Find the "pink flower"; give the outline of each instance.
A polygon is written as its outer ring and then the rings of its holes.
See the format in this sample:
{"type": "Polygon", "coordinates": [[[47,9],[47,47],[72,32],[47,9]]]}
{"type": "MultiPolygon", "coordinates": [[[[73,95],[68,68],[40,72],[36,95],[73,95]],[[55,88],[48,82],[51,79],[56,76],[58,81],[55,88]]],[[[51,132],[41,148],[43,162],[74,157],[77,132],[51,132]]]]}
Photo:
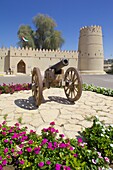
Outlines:
{"type": "Polygon", "coordinates": [[[34,150],[35,154],[39,154],[40,150],[40,147],[38,147],[34,148],[34,150]]]}
{"type": "Polygon", "coordinates": [[[23,140],[27,140],[28,138],[28,136],[23,136],[22,138],[23,140]]]}
{"type": "Polygon", "coordinates": [[[11,150],[12,153],[15,151],[13,147],[11,150]]]}
{"type": "Polygon", "coordinates": [[[66,144],[64,143],[60,143],[59,146],[61,148],[66,148],[66,144]]]}
{"type": "Polygon", "coordinates": [[[44,162],[40,162],[38,165],[40,168],[44,166],[44,162]]]}
{"type": "Polygon", "coordinates": [[[21,149],[19,152],[18,150],[18,154],[21,155],[23,153],[21,149]]]}
{"type": "Polygon", "coordinates": [[[40,147],[36,147],[35,146],[34,151],[39,150],[40,150],[40,147]]]}
{"type": "Polygon", "coordinates": [[[58,143],[56,142],[54,142],[54,148],[57,148],[58,147],[58,143]]]}
{"type": "Polygon", "coordinates": [[[6,128],[2,128],[3,131],[6,131],[6,128]]]}
{"type": "Polygon", "coordinates": [[[55,125],[55,122],[50,122],[50,125],[53,125],[51,126],[55,125]]]}
{"type": "Polygon", "coordinates": [[[48,149],[52,149],[52,142],[48,142],[48,149]]]}
{"type": "Polygon", "coordinates": [[[6,124],[6,121],[3,121],[2,125],[3,123],[3,125],[6,124]]]}
{"type": "Polygon", "coordinates": [[[108,157],[104,157],[105,161],[109,163],[110,162],[108,157]]]}
{"type": "Polygon", "coordinates": [[[15,123],[15,126],[19,126],[19,123],[15,123]]]}
{"type": "Polygon", "coordinates": [[[100,158],[104,158],[102,157],[100,152],[97,152],[99,157],[100,158]]]}
{"type": "Polygon", "coordinates": [[[33,142],[33,140],[29,140],[28,143],[28,144],[32,144],[33,142]]]}
{"type": "Polygon", "coordinates": [[[55,170],[61,170],[61,164],[56,164],[55,166],[55,170]]]}
{"type": "Polygon", "coordinates": [[[11,139],[10,142],[11,145],[13,143],[11,139]]]}
{"type": "Polygon", "coordinates": [[[12,139],[18,138],[18,134],[17,133],[14,133],[13,137],[12,135],[12,139]]]}
{"type": "Polygon", "coordinates": [[[39,154],[40,150],[35,150],[35,152],[34,150],[35,154],[39,154]]]}
{"type": "Polygon", "coordinates": [[[2,132],[2,135],[5,136],[6,136],[6,132],[2,132]]]}
{"type": "Polygon", "coordinates": [[[19,140],[22,142],[23,142],[28,139],[28,136],[21,136],[23,137],[19,140]]]}
{"type": "Polygon", "coordinates": [[[8,143],[8,140],[6,139],[5,138],[4,143],[8,143]]]}
{"type": "Polygon", "coordinates": [[[57,131],[53,128],[52,128],[49,130],[53,133],[57,131]]]}
{"type": "Polygon", "coordinates": [[[76,153],[72,156],[77,157],[78,157],[78,154],[76,153]]]}
{"type": "Polygon", "coordinates": [[[7,163],[7,160],[5,158],[2,162],[2,164],[4,167],[7,163]]]}
{"type": "Polygon", "coordinates": [[[64,136],[64,134],[59,134],[59,135],[62,139],[64,136]]]}
{"type": "Polygon", "coordinates": [[[10,129],[9,132],[10,133],[14,130],[10,129]]]}
{"type": "Polygon", "coordinates": [[[51,163],[51,161],[49,160],[45,162],[47,163],[45,164],[50,165],[51,163]]]}
{"type": "Polygon", "coordinates": [[[30,129],[30,133],[35,133],[35,131],[31,130],[30,129]]]}
{"type": "Polygon", "coordinates": [[[24,135],[27,133],[24,131],[19,134],[24,135]]]}
{"type": "Polygon", "coordinates": [[[3,168],[1,164],[0,166],[0,170],[3,170],[3,168]]]}
{"type": "Polygon", "coordinates": [[[41,143],[41,145],[43,145],[47,143],[48,141],[48,139],[43,139],[41,143]]]}
{"type": "Polygon", "coordinates": [[[7,155],[7,158],[10,159],[12,157],[9,155],[7,155]]]}
{"type": "Polygon", "coordinates": [[[70,150],[74,150],[72,146],[70,146],[69,150],[70,148],[70,150]]]}
{"type": "Polygon", "coordinates": [[[82,138],[78,138],[78,143],[82,143],[83,142],[82,138]]]}
{"type": "Polygon", "coordinates": [[[25,149],[29,152],[32,152],[32,148],[30,147],[25,149]]]}
{"type": "Polygon", "coordinates": [[[19,147],[22,148],[24,147],[24,144],[20,144],[19,147]]]}
{"type": "Polygon", "coordinates": [[[56,133],[59,133],[58,129],[57,131],[56,129],[56,133]]]}
{"type": "Polygon", "coordinates": [[[45,128],[44,129],[43,127],[43,131],[46,132],[49,130],[45,128]]]}
{"type": "Polygon", "coordinates": [[[71,168],[66,166],[63,166],[63,170],[71,170],[71,168]]]}
{"type": "Polygon", "coordinates": [[[4,154],[6,154],[8,152],[8,148],[5,148],[4,150],[4,154]]]}
{"type": "Polygon", "coordinates": [[[24,160],[20,160],[20,162],[19,160],[20,164],[24,164],[24,160]]]}

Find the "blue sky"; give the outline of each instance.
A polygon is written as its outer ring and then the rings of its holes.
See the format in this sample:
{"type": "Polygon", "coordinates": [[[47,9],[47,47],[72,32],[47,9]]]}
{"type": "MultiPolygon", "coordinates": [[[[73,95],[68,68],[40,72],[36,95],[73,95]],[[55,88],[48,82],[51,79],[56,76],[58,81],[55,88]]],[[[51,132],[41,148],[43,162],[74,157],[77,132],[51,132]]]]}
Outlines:
{"type": "Polygon", "coordinates": [[[1,24],[0,31],[0,47],[5,46],[5,47],[16,46],[18,41],[17,32],[19,28],[22,24],[29,25],[35,30],[35,28],[32,22],[33,17],[40,13],[42,14],[46,14],[48,15],[56,21],[57,25],[56,29],[62,32],[62,35],[65,40],[65,42],[63,46],[62,45],[62,50],[77,50],[78,48],[79,31],[81,27],[85,26],[98,25],[102,26],[103,36],[104,50],[105,58],[113,58],[113,0],[18,0],[0,0],[0,20],[1,24]]]}

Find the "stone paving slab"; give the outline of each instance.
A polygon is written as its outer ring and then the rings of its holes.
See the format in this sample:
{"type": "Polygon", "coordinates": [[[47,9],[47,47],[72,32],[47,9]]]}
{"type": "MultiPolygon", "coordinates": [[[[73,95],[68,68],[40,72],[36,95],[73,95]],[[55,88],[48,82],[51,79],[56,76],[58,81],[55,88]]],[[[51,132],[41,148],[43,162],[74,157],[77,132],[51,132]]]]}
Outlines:
{"type": "Polygon", "coordinates": [[[14,125],[17,121],[21,122],[21,126],[27,126],[29,130],[33,129],[34,130],[39,134],[41,133],[42,128],[47,127],[48,127],[51,121],[55,121],[56,125],[57,130],[58,128],[60,133],[64,133],[66,137],[68,137],[72,138],[79,135],[79,131],[86,127],[90,127],[92,124],[92,117],[96,115],[98,116],[100,120],[105,122],[105,124],[113,124],[113,97],[104,96],[104,95],[91,92],[87,91],[83,91],[81,98],[73,104],[68,101],[66,97],[63,89],[57,88],[52,88],[44,91],[43,92],[45,101],[41,104],[39,108],[36,107],[33,99],[31,90],[27,91],[24,91],[16,92],[13,94],[1,94],[0,97],[0,123],[2,123],[4,119],[5,120],[6,120],[8,125],[14,125]]]}

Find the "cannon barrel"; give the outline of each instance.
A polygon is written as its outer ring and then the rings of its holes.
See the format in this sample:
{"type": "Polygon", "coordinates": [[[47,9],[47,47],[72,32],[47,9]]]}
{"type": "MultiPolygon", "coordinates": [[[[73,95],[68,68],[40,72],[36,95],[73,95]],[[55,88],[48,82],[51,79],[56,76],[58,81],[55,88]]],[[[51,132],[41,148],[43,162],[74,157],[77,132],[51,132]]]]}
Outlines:
{"type": "Polygon", "coordinates": [[[58,73],[63,67],[68,65],[69,63],[68,59],[62,59],[61,61],[50,67],[47,69],[54,69],[55,73],[58,73]]]}

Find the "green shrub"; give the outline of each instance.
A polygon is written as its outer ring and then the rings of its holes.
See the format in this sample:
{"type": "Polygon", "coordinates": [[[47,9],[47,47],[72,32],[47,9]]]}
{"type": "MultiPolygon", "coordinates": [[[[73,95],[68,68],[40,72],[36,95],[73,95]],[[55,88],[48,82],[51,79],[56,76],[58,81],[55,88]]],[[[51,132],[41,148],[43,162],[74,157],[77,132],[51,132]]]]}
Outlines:
{"type": "Polygon", "coordinates": [[[84,84],[83,85],[83,90],[86,91],[90,91],[98,93],[109,96],[113,96],[113,90],[112,89],[108,89],[101,87],[95,86],[91,84],[92,85],[84,84]]]}
{"type": "Polygon", "coordinates": [[[88,147],[89,149],[94,148],[97,152],[101,153],[100,155],[105,158],[107,159],[106,157],[110,158],[108,159],[110,163],[113,161],[113,127],[111,125],[107,126],[106,126],[101,122],[99,121],[98,117],[95,117],[93,121],[93,123],[92,127],[88,128],[85,129],[82,133],[82,135],[87,143],[88,143],[88,147]]]}

